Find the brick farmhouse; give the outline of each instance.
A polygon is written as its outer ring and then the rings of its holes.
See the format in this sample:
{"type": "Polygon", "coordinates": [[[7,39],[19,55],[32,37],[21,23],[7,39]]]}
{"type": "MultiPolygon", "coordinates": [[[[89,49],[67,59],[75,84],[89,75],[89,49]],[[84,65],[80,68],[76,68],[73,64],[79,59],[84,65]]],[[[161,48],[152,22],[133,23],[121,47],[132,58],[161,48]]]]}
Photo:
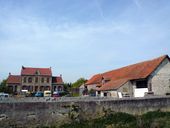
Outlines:
{"type": "Polygon", "coordinates": [[[26,67],[22,66],[21,73],[20,75],[12,75],[10,72],[7,80],[7,85],[12,92],[19,93],[22,91],[20,90],[28,90],[29,92],[33,92],[49,90],[54,91],[62,91],[63,89],[63,80],[61,75],[59,76],[52,76],[52,73],[51,68],[38,68],[26,67]]]}

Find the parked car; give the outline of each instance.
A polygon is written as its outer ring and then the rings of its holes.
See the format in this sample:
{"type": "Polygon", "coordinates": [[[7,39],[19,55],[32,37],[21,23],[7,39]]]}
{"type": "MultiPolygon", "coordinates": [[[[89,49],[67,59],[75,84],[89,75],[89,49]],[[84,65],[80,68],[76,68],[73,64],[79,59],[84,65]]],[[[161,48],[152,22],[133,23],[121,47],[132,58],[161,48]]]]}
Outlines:
{"type": "Polygon", "coordinates": [[[42,94],[44,93],[39,91],[35,93],[35,97],[43,97],[44,95],[42,94]]]}
{"type": "Polygon", "coordinates": [[[54,91],[53,93],[53,97],[60,97],[60,96],[58,91],[54,91]]]}
{"type": "Polygon", "coordinates": [[[9,97],[9,94],[7,93],[1,92],[0,95],[0,97],[9,97]]]}
{"type": "Polygon", "coordinates": [[[21,90],[21,94],[25,94],[28,93],[28,90],[21,90]]]}
{"type": "Polygon", "coordinates": [[[51,97],[51,91],[44,91],[44,97],[51,97]]]}
{"type": "Polygon", "coordinates": [[[31,93],[27,90],[21,90],[21,91],[20,95],[24,97],[28,97],[30,94],[31,93]]]}

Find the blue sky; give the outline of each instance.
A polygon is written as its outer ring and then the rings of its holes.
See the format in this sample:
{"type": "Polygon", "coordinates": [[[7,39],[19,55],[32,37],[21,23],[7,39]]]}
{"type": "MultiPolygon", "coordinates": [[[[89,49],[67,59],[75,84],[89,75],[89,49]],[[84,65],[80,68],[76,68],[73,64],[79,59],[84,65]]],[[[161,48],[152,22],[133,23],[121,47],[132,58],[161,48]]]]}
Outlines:
{"type": "Polygon", "coordinates": [[[52,67],[53,75],[58,75],[62,74],[65,82],[72,82],[81,77],[89,78],[94,74],[106,71],[156,57],[166,54],[170,54],[170,0],[0,0],[0,58],[0,80],[1,80],[7,77],[9,72],[13,74],[20,74],[21,65],[32,67],[52,67]]]}

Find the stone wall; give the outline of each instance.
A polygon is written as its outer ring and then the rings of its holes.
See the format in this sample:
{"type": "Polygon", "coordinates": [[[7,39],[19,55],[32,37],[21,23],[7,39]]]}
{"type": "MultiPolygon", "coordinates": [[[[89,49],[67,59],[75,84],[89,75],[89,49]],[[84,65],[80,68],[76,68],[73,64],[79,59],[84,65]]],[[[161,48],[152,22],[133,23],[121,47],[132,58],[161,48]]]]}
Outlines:
{"type": "Polygon", "coordinates": [[[35,127],[49,125],[58,125],[75,120],[79,121],[80,120],[88,120],[94,118],[96,118],[102,116],[107,112],[124,112],[132,114],[139,115],[147,112],[150,111],[160,110],[165,111],[170,111],[170,97],[162,97],[134,98],[115,99],[109,98],[93,98],[89,97],[83,98],[68,98],[64,97],[66,98],[61,98],[57,99],[53,98],[37,98],[15,99],[1,99],[0,104],[0,127],[4,127],[6,126],[8,127],[12,125],[24,127],[35,127]]]}
{"type": "Polygon", "coordinates": [[[130,98],[131,97],[135,96],[133,94],[134,89],[133,91],[133,86],[131,82],[129,81],[127,82],[122,86],[118,89],[118,91],[124,94],[127,94],[125,93],[129,94],[130,98]]]}
{"type": "Polygon", "coordinates": [[[165,95],[166,93],[170,93],[170,63],[168,59],[167,59],[163,61],[161,65],[156,69],[154,73],[153,72],[149,81],[151,81],[151,87],[152,85],[151,89],[154,93],[156,95],[165,95]]]}

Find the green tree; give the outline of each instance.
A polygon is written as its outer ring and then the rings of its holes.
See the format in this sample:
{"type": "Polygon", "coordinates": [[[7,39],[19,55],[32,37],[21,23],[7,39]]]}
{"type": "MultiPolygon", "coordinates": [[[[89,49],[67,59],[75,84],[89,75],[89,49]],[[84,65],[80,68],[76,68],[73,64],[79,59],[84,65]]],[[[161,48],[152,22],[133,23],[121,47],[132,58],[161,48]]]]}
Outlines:
{"type": "Polygon", "coordinates": [[[86,83],[87,80],[84,78],[80,78],[72,84],[71,89],[71,94],[74,98],[75,97],[79,96],[79,88],[82,84],[86,83]]]}
{"type": "Polygon", "coordinates": [[[87,82],[88,81],[84,78],[79,78],[77,81],[72,84],[72,88],[78,88],[83,84],[87,82]]]}
{"type": "Polygon", "coordinates": [[[68,93],[71,91],[71,85],[73,84],[69,83],[64,83],[64,91],[68,93]]]}
{"type": "Polygon", "coordinates": [[[10,91],[8,87],[6,85],[7,79],[4,79],[0,84],[0,92],[10,93],[10,91]]]}

